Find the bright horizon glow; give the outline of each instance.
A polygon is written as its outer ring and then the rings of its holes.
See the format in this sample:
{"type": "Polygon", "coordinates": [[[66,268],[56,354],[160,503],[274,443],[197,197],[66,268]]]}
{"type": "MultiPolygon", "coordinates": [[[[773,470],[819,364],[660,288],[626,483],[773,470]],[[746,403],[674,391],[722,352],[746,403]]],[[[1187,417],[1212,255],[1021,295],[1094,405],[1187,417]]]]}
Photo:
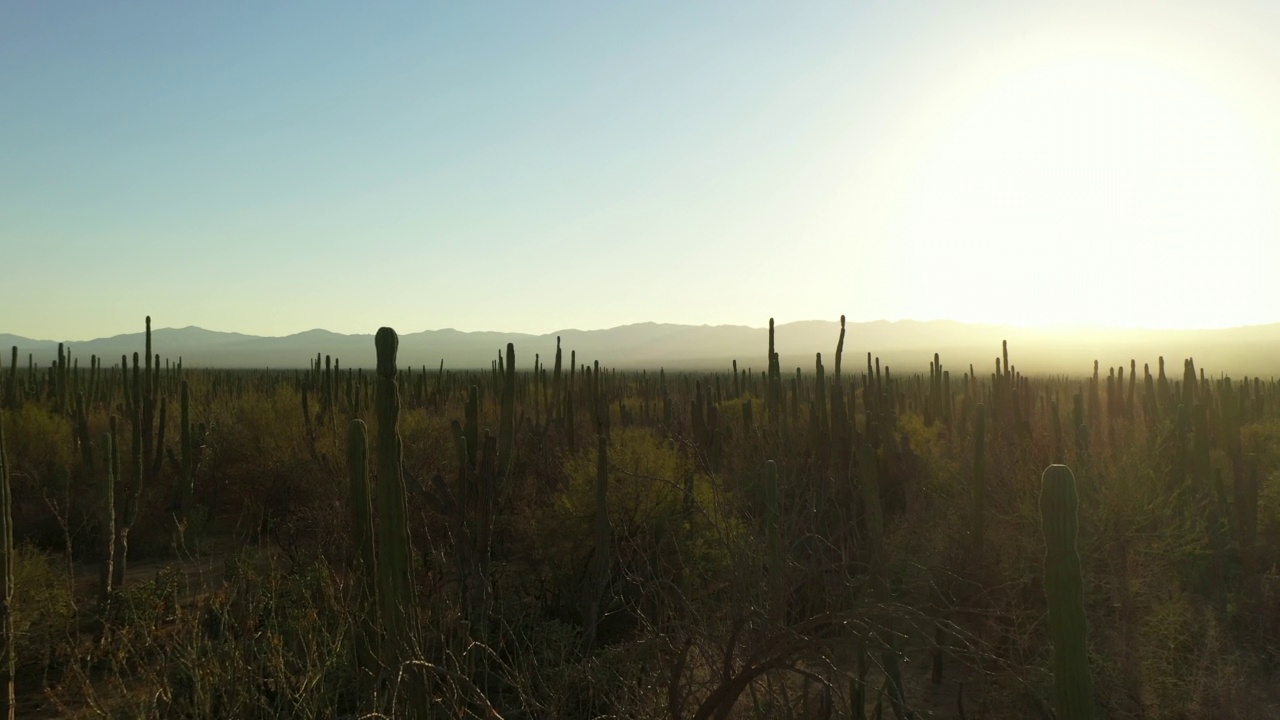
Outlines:
{"type": "Polygon", "coordinates": [[[596,329],[643,322],[762,326],[768,319],[949,320],[1028,327],[1217,328],[1280,322],[1280,46],[1280,8],[1241,2],[1029,6],[1010,2],[912,8],[819,2],[799,12],[767,3],[495,6],[394,3],[374,11],[331,1],[298,7],[59,4],[17,5],[0,15],[0,331],[34,338],[88,339],[138,331],[146,314],[157,324],[277,336],[319,328],[345,333],[444,328],[542,333],[569,328],[596,329]]]}

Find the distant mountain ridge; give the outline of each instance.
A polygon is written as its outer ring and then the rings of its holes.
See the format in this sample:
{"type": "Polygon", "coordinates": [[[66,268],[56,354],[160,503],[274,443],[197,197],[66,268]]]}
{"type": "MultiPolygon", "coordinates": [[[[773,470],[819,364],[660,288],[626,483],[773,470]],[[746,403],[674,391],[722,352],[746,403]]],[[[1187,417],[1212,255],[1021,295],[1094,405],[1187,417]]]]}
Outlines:
{"type": "MultiPolygon", "coordinates": [[[[1154,374],[1158,355],[1166,358],[1166,374],[1181,376],[1181,359],[1191,357],[1209,374],[1280,376],[1280,323],[1218,330],[1126,330],[1081,327],[1068,334],[1053,330],[941,321],[901,321],[848,323],[843,366],[852,372],[865,367],[868,352],[900,370],[915,372],[926,369],[936,351],[944,366],[958,375],[972,364],[979,377],[992,372],[1003,340],[1009,341],[1011,364],[1028,373],[1090,374],[1095,358],[1105,374],[1110,367],[1149,363],[1154,374]]],[[[740,369],[762,370],[766,365],[767,329],[737,325],[699,326],[647,322],[599,330],[567,330],[540,335],[486,331],[430,330],[400,335],[399,365],[434,369],[442,362],[450,369],[487,369],[508,342],[515,343],[519,369],[532,369],[535,353],[550,368],[559,336],[566,365],[573,350],[578,362],[621,368],[726,369],[736,359],[740,369]]],[[[348,335],[317,329],[280,337],[265,337],[191,327],[154,329],[153,352],[189,367],[303,369],[318,353],[339,359],[343,367],[370,368],[374,363],[373,333],[348,335]]],[[[784,370],[813,370],[816,353],[822,353],[827,369],[833,369],[839,322],[812,320],[777,325],[776,342],[784,370]]],[[[63,341],[83,366],[96,354],[110,367],[144,348],[143,332],[85,341],[63,341]]],[[[11,347],[17,346],[20,366],[30,358],[43,367],[55,360],[58,342],[0,334],[0,364],[9,365],[11,347]]]]}

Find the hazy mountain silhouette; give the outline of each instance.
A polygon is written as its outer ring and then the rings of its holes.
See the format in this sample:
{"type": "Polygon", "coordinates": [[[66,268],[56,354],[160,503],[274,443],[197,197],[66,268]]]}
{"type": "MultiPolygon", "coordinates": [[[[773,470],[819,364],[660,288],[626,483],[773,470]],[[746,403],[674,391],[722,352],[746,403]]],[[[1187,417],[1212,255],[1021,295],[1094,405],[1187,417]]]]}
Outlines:
{"type": "MultiPolygon", "coordinates": [[[[943,365],[958,376],[972,363],[980,377],[992,372],[1003,340],[1009,340],[1011,364],[1024,372],[1080,375],[1092,372],[1092,361],[1099,360],[1104,375],[1110,366],[1128,366],[1131,358],[1156,370],[1157,356],[1165,356],[1167,374],[1181,376],[1183,358],[1192,356],[1205,372],[1269,376],[1280,373],[1280,323],[1218,330],[1130,330],[1081,328],[1065,331],[939,321],[878,321],[848,324],[844,360],[847,371],[864,369],[869,351],[896,370],[913,372],[926,369],[934,351],[940,353],[943,365]]],[[[441,360],[451,369],[488,368],[508,341],[515,343],[519,369],[532,369],[536,352],[549,368],[553,363],[557,335],[561,340],[566,368],[572,351],[577,351],[577,361],[621,368],[724,369],[736,358],[740,367],[760,371],[766,367],[767,329],[732,325],[710,326],[642,323],[601,330],[565,330],[544,335],[441,329],[401,335],[399,364],[437,368],[441,360]]],[[[170,360],[182,358],[186,367],[257,368],[304,368],[318,353],[339,359],[343,367],[371,367],[374,363],[373,334],[346,335],[317,329],[282,337],[263,337],[188,327],[153,331],[153,351],[170,360]]],[[[832,321],[804,321],[777,325],[776,340],[784,371],[813,370],[815,353],[821,352],[830,371],[840,325],[832,321]]],[[[65,344],[84,367],[94,353],[111,366],[145,348],[142,332],[65,344]]],[[[28,354],[43,367],[56,358],[57,342],[0,334],[0,363],[9,364],[9,347],[18,346],[20,365],[26,365],[28,354]]]]}

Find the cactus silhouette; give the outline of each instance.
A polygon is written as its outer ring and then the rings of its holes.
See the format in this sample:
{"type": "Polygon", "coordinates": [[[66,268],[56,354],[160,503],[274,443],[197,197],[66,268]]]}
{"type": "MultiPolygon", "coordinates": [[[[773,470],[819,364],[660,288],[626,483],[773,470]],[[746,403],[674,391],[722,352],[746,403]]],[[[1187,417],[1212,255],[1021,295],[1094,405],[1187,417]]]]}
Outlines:
{"type": "Polygon", "coordinates": [[[413,652],[418,636],[416,629],[417,606],[402,466],[402,441],[398,431],[400,404],[397,381],[398,336],[392,328],[384,327],[379,329],[375,337],[377,364],[376,408],[377,416],[377,485],[375,490],[378,519],[376,538],[376,591],[382,630],[386,639],[382,652],[384,664],[395,668],[413,652]]]}
{"type": "Polygon", "coordinates": [[[1045,567],[1045,585],[1049,611],[1049,627],[1054,650],[1054,695],[1058,720],[1090,720],[1093,716],[1093,697],[1086,643],[1086,625],[1080,557],[1077,548],[1079,526],[1076,481],[1070,469],[1064,465],[1051,465],[1043,472],[1040,502],[1042,525],[1046,548],[1045,567]]]}

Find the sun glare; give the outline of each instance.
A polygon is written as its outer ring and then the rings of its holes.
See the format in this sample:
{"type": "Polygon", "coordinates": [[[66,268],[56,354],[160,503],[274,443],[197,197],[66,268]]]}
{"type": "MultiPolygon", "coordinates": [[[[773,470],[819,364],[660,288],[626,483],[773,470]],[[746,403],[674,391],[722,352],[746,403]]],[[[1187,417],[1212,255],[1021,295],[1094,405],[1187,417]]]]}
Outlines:
{"type": "Polygon", "coordinates": [[[1134,327],[1215,327],[1273,320],[1274,307],[1264,307],[1265,272],[1280,265],[1277,249],[1277,174],[1272,151],[1244,110],[1197,74],[1164,62],[1158,53],[1067,47],[1057,52],[1039,48],[1032,59],[1006,57],[956,80],[970,88],[965,97],[939,110],[906,178],[892,234],[921,272],[913,279],[921,317],[940,305],[936,293],[946,293],[955,319],[1042,325],[1082,323],[1134,327]]]}

